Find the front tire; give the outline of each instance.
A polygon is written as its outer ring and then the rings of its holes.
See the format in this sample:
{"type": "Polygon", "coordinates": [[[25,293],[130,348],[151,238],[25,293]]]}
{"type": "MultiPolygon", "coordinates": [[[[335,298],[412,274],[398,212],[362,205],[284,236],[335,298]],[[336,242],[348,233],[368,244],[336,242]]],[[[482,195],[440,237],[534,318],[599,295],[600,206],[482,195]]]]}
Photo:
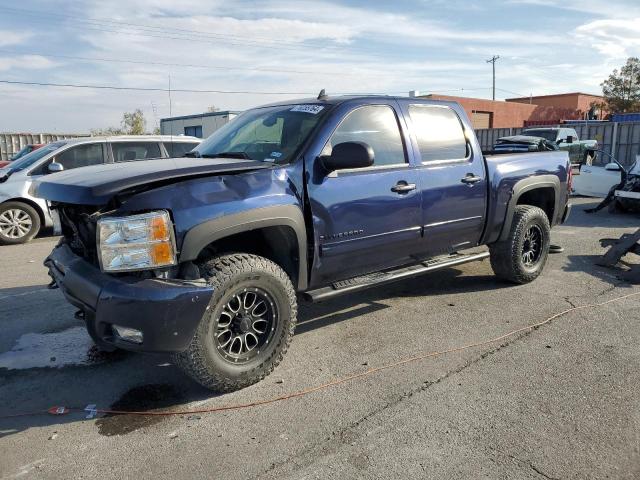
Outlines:
{"type": "Polygon", "coordinates": [[[30,205],[22,202],[14,201],[9,201],[0,205],[0,243],[7,245],[21,244],[26,243],[36,236],[40,230],[41,224],[40,217],[37,211],[30,205]]]}
{"type": "Polygon", "coordinates": [[[201,266],[204,278],[214,287],[213,296],[188,348],[175,356],[176,363],[188,375],[206,388],[220,392],[234,391],[258,382],[271,373],[284,357],[294,332],[297,318],[297,303],[294,288],[287,274],[274,262],[256,255],[236,253],[215,257],[201,266]]]}
{"type": "Polygon", "coordinates": [[[547,260],[550,244],[550,226],[546,213],[540,208],[527,205],[520,205],[516,207],[508,239],[504,241],[494,243],[490,247],[490,259],[493,272],[500,278],[518,284],[523,284],[531,282],[537,278],[543,270],[547,260]]]}

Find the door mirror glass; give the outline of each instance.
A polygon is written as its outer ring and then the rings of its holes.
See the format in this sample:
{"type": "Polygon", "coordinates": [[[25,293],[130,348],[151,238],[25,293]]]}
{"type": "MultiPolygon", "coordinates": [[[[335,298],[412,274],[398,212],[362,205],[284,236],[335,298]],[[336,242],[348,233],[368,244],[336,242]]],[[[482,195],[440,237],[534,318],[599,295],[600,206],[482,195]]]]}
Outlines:
{"type": "Polygon", "coordinates": [[[47,166],[48,173],[55,173],[60,172],[64,170],[64,168],[62,164],[58,163],[54,160],[47,166]]]}
{"type": "Polygon", "coordinates": [[[331,155],[321,157],[323,165],[327,171],[333,171],[343,169],[363,168],[372,166],[374,162],[374,153],[372,147],[363,142],[344,142],[333,146],[331,155]]]}
{"type": "Polygon", "coordinates": [[[610,171],[620,171],[620,166],[617,164],[613,162],[611,163],[610,163],[605,166],[605,170],[610,171]]]}

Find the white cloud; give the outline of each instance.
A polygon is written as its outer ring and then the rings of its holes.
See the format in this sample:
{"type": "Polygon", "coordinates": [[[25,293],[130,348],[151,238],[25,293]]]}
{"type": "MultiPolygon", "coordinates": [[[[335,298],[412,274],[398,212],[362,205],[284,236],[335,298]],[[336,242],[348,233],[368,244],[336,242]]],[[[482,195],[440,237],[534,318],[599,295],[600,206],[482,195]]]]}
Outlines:
{"type": "Polygon", "coordinates": [[[596,20],[577,27],[574,32],[576,38],[580,41],[588,43],[606,57],[613,59],[623,59],[632,55],[637,55],[640,50],[640,17],[637,18],[596,20]]]}
{"type": "Polygon", "coordinates": [[[640,15],[640,6],[636,0],[510,0],[506,3],[514,5],[528,5],[548,7],[577,12],[609,18],[627,18],[640,15]]]}
{"type": "Polygon", "coordinates": [[[0,29],[0,47],[12,46],[22,44],[26,42],[33,35],[29,32],[20,32],[5,30],[0,29]]]}
{"type": "Polygon", "coordinates": [[[0,71],[5,72],[14,69],[39,70],[51,68],[57,65],[56,63],[42,56],[36,55],[19,55],[21,56],[5,57],[0,57],[0,71]]]}
{"type": "MultiPolygon", "coordinates": [[[[608,7],[596,13],[605,0],[564,0],[562,4],[548,0],[511,0],[511,10],[504,9],[504,2],[485,1],[473,5],[484,12],[476,20],[469,20],[468,0],[429,0],[429,9],[417,3],[413,9],[391,9],[388,4],[374,2],[358,7],[330,1],[261,0],[250,2],[219,0],[194,0],[185,3],[172,0],[91,0],[73,3],[73,10],[65,12],[82,18],[129,23],[128,28],[112,24],[91,30],[77,19],[53,22],[51,31],[38,31],[38,42],[47,47],[47,37],[66,44],[51,48],[62,55],[198,65],[204,68],[104,62],[64,59],[65,67],[48,70],[46,82],[167,88],[169,74],[174,89],[316,92],[325,87],[329,93],[366,92],[405,94],[412,89],[442,91],[465,88],[467,95],[486,97],[490,95],[491,69],[484,60],[498,53],[498,87],[517,92],[539,94],[578,90],[597,92],[599,83],[617,65],[617,57],[637,50],[637,33],[631,20],[609,18],[620,13],[621,0],[606,1],[608,7]],[[519,15],[530,11],[532,28],[520,27],[521,21],[504,21],[508,12],[519,15]],[[452,15],[456,8],[465,10],[465,15],[452,15]],[[151,36],[125,34],[137,31],[151,36]],[[489,14],[494,20],[481,20],[489,14]]],[[[2,111],[22,111],[11,117],[12,125],[0,125],[11,130],[19,119],[20,129],[49,128],[50,123],[63,130],[79,130],[118,124],[123,112],[142,107],[151,127],[154,103],[159,118],[169,114],[168,95],[164,92],[101,91],[57,88],[25,88],[9,90],[2,85],[2,111]]],[[[234,95],[173,92],[172,114],[199,113],[212,103],[223,109],[240,109],[288,97],[284,96],[253,94],[234,95]]],[[[0,56],[0,71],[58,66],[47,59],[0,56]]],[[[638,9],[637,2],[627,2],[627,13],[638,9]]]]}

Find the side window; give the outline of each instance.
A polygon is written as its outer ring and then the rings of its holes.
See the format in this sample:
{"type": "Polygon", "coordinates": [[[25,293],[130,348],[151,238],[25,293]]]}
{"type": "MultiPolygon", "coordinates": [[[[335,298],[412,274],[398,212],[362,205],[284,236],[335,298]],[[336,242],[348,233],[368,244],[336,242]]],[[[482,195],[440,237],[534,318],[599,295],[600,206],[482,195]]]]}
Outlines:
{"type": "Polygon", "coordinates": [[[410,105],[409,112],[417,139],[422,162],[441,160],[457,160],[467,158],[467,144],[462,125],[458,116],[452,109],[435,106],[421,105],[410,105]]]}
{"type": "Polygon", "coordinates": [[[199,143],[179,142],[164,142],[164,146],[168,153],[169,157],[182,157],[186,153],[190,151],[196,147],[199,143]]]}
{"type": "Polygon", "coordinates": [[[64,168],[66,170],[93,165],[102,164],[104,163],[104,159],[103,144],[99,143],[95,143],[93,144],[86,144],[73,147],[61,153],[55,157],[56,162],[61,164],[64,168]]]}
{"type": "Polygon", "coordinates": [[[323,153],[328,155],[333,146],[345,142],[357,141],[367,143],[374,150],[374,166],[380,166],[407,163],[403,144],[396,116],[392,108],[386,105],[371,105],[369,106],[361,107],[349,113],[335,131],[323,153]]]}
{"type": "Polygon", "coordinates": [[[138,160],[161,158],[161,153],[159,145],[157,142],[115,142],[111,144],[115,162],[133,161],[138,160]]]}
{"type": "Polygon", "coordinates": [[[187,136],[194,136],[192,137],[202,138],[203,136],[202,126],[185,126],[184,129],[184,134],[187,136]]]}

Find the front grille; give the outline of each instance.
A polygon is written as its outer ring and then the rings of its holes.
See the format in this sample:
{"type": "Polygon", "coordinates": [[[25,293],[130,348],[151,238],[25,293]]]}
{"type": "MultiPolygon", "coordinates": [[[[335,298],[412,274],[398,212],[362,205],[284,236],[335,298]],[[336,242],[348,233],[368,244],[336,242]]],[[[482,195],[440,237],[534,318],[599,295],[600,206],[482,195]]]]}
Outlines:
{"type": "Polygon", "coordinates": [[[74,205],[60,205],[57,207],[59,212],[63,234],[67,243],[73,252],[95,265],[98,265],[96,239],[96,219],[94,215],[97,209],[95,207],[74,205]]]}

